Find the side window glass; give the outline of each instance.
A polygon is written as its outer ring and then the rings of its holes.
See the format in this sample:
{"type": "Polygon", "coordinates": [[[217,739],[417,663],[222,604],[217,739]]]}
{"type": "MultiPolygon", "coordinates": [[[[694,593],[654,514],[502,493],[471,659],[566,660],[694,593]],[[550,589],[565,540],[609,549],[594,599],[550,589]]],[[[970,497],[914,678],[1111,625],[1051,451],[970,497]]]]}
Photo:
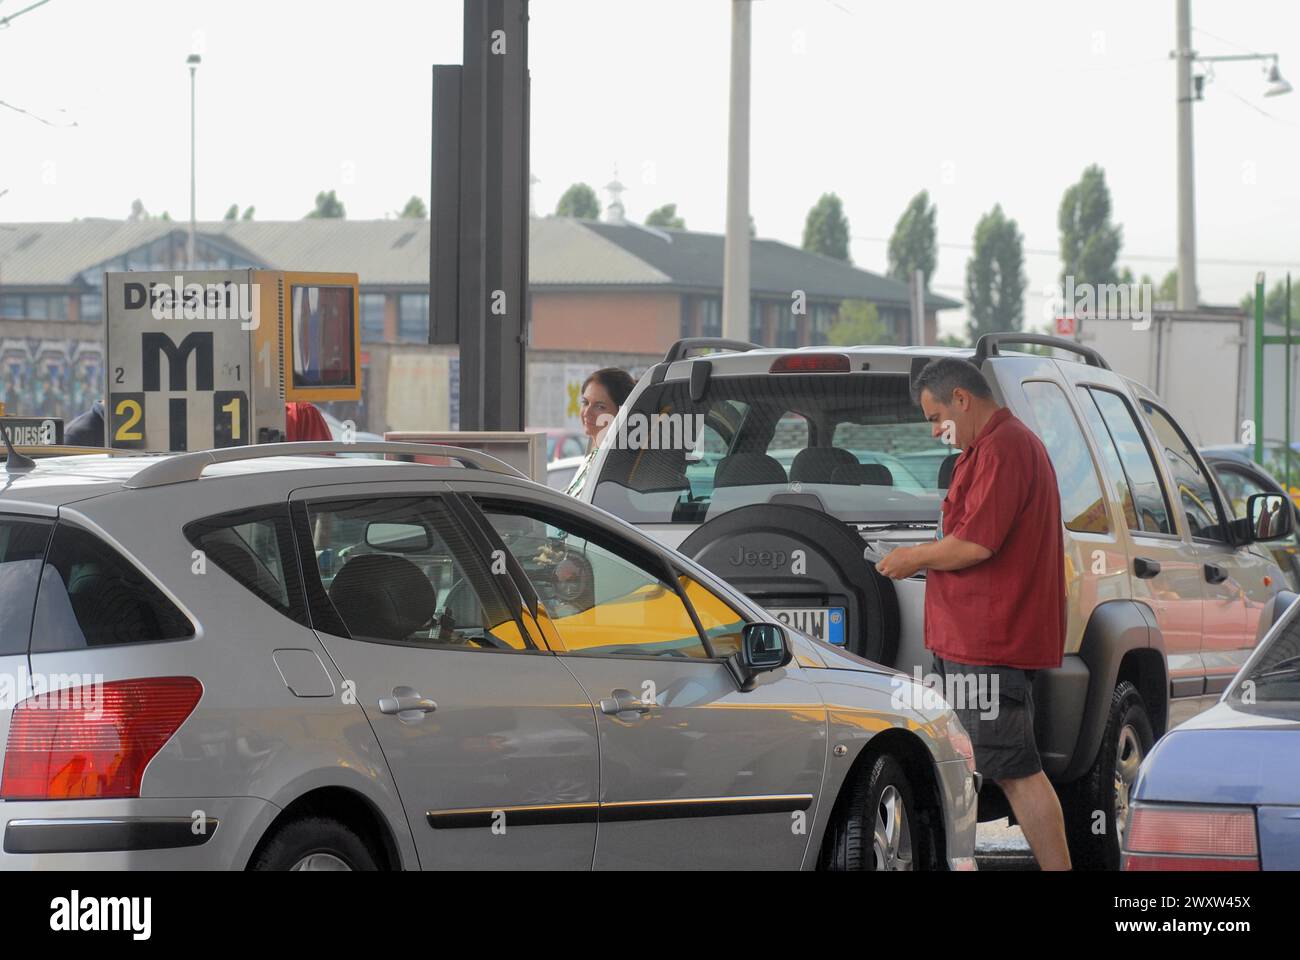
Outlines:
{"type": "Polygon", "coordinates": [[[475,549],[438,500],[419,497],[386,497],[307,503],[307,513],[319,574],[330,602],[353,639],[441,648],[522,650],[534,647],[494,584],[488,562],[475,549]]]}
{"type": "Polygon", "coordinates": [[[1109,522],[1107,508],[1084,436],[1064,394],[1059,386],[1050,382],[1026,382],[1022,386],[1030,407],[1037,432],[1048,452],[1055,471],[1062,505],[1062,514],[1066,528],[1078,532],[1109,533],[1109,522]]]}
{"type": "Polygon", "coordinates": [[[305,625],[307,621],[286,507],[277,505],[230,513],[193,522],[184,527],[185,536],[203,555],[203,559],[223,571],[260,599],[292,619],[305,625]]]}
{"type": "Polygon", "coordinates": [[[1220,467],[1217,472],[1220,485],[1224,490],[1234,517],[1238,519],[1244,519],[1247,500],[1252,495],[1271,492],[1244,473],[1231,468],[1220,467]]]}
{"type": "Polygon", "coordinates": [[[488,503],[481,504],[485,517],[520,564],[569,652],[611,655],[705,658],[709,656],[686,606],[672,584],[592,539],[566,518],[527,514],[488,503]]]}
{"type": "Polygon", "coordinates": [[[40,583],[31,647],[33,652],[51,652],[111,645],[186,639],[194,635],[192,623],[144,574],[100,538],[84,530],[60,523],[53,533],[40,583]]]}
{"type": "Polygon", "coordinates": [[[1208,477],[1199,465],[1196,455],[1183,433],[1164,411],[1144,399],[1141,406],[1151,425],[1168,464],[1189,529],[1194,537],[1224,540],[1225,536],[1214,491],[1208,477]]]}
{"type": "Polygon", "coordinates": [[[678,579],[705,632],[715,657],[726,657],[741,650],[741,632],[747,621],[728,604],[690,576],[680,575],[678,579]]]}
{"type": "Polygon", "coordinates": [[[1125,401],[1118,395],[1107,390],[1089,389],[1088,394],[1093,398],[1116,450],[1132,492],[1140,527],[1131,527],[1145,532],[1171,534],[1175,532],[1163,485],[1154,461],[1133,413],[1125,401]]]}
{"type": "Polygon", "coordinates": [[[0,517],[0,655],[27,654],[33,612],[41,569],[53,523],[9,517],[0,517]]]}

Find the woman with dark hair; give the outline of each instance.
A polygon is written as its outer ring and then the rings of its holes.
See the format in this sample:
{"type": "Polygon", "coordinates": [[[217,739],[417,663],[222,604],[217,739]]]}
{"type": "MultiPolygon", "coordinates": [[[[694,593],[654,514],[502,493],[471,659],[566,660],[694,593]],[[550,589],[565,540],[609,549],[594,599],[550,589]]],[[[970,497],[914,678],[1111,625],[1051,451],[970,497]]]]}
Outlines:
{"type": "Polygon", "coordinates": [[[580,403],[580,415],[584,431],[589,441],[589,450],[566,490],[569,495],[577,495],[581,490],[602,438],[635,386],[635,382],[628,372],[619,368],[603,368],[594,372],[583,382],[580,403]]]}

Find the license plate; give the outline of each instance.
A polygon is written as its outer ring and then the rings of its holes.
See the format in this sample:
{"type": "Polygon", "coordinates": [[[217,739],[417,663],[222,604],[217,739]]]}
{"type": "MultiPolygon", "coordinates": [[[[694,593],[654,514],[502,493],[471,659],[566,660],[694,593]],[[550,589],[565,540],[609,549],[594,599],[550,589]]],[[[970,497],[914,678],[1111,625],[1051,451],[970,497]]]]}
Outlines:
{"type": "Polygon", "coordinates": [[[840,645],[845,644],[845,609],[840,607],[831,608],[767,608],[769,613],[778,621],[825,642],[840,645]]]}

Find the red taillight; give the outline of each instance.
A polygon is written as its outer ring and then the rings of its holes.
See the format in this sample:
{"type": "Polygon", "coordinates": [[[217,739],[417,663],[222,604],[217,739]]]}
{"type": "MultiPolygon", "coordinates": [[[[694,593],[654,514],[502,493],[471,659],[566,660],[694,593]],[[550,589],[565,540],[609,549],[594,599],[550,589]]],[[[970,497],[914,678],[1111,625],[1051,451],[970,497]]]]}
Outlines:
{"type": "Polygon", "coordinates": [[[791,353],[774,360],[769,373],[849,372],[851,369],[849,358],[842,354],[805,354],[791,353]]]}
{"type": "Polygon", "coordinates": [[[4,800],[137,797],[145,767],[195,708],[203,689],[198,680],[191,677],[164,677],[106,682],[100,685],[63,688],[31,697],[18,704],[12,713],[0,792],[4,800]]]}
{"type": "Polygon", "coordinates": [[[1252,808],[1226,807],[1188,807],[1138,804],[1134,806],[1124,840],[1123,869],[1128,871],[1173,870],[1258,871],[1259,862],[1255,814],[1252,808]]]}

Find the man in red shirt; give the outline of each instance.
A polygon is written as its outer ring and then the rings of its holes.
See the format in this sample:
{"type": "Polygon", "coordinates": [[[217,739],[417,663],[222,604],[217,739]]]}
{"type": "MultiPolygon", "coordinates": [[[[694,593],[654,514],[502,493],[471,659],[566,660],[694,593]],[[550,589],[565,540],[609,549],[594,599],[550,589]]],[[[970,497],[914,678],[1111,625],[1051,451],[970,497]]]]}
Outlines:
{"type": "Polygon", "coordinates": [[[925,598],[925,645],[933,653],[935,670],[958,692],[980,690],[984,703],[953,703],[973,742],[977,769],[1003,790],[1042,870],[1071,868],[1060,803],[1042,768],[1033,733],[1033,680],[1036,670],[1061,666],[1066,622],[1062,520],[1055,472],[1042,442],[1006,409],[998,405],[980,371],[965,359],[941,358],[927,364],[913,384],[913,394],[938,436],[961,449],[942,509],[938,540],[889,552],[876,567],[883,574],[897,580],[927,570],[925,598]]]}

